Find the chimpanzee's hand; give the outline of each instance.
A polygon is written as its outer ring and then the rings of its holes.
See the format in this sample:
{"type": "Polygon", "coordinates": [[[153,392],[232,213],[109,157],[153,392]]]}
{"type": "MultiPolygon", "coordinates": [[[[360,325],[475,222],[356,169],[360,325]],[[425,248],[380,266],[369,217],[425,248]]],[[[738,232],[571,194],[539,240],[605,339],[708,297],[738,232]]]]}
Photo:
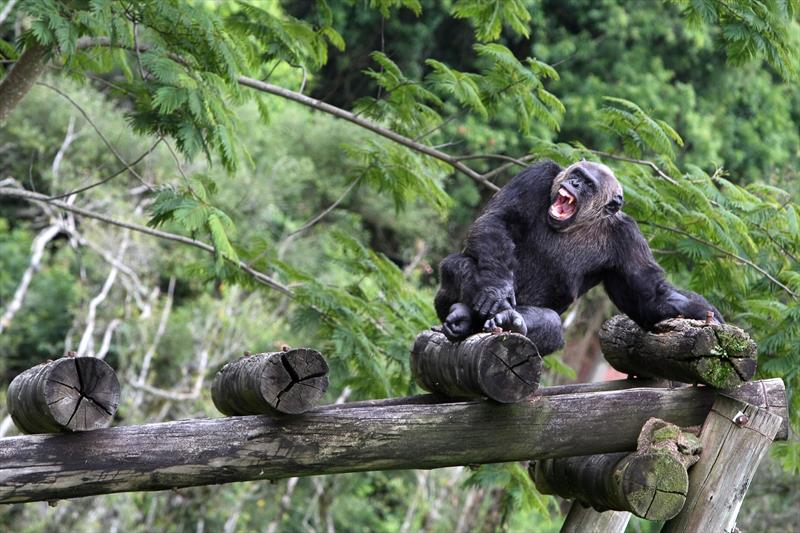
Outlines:
{"type": "Polygon", "coordinates": [[[464,339],[472,333],[472,314],[470,309],[465,304],[457,303],[451,306],[448,314],[442,326],[442,331],[451,342],[457,342],[464,339]]]}
{"type": "Polygon", "coordinates": [[[513,309],[506,309],[495,315],[484,323],[484,331],[490,332],[498,327],[505,331],[510,331],[526,335],[527,333],[527,328],[524,319],[520,313],[513,309]]]}
{"type": "Polygon", "coordinates": [[[482,317],[489,317],[495,315],[501,311],[515,307],[516,303],[513,283],[509,282],[505,282],[500,285],[489,285],[481,287],[475,296],[473,303],[473,307],[482,317]]]}
{"type": "Polygon", "coordinates": [[[671,292],[667,299],[667,303],[674,308],[673,315],[692,319],[709,321],[723,325],[725,321],[720,312],[703,297],[690,291],[680,289],[671,292]]]}

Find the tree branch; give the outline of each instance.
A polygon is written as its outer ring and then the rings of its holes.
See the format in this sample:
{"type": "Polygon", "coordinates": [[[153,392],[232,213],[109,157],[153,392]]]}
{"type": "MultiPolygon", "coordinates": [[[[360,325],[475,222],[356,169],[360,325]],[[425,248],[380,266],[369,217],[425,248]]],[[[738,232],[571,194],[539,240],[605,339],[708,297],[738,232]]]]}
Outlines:
{"type": "Polygon", "coordinates": [[[238,79],[238,84],[263,92],[276,95],[324,112],[355,124],[361,127],[411,149],[444,162],[475,181],[495,191],[499,190],[498,186],[487,180],[484,176],[459,161],[459,158],[437,150],[427,145],[420,143],[381,126],[361,118],[350,112],[321,101],[281,87],[240,75],[238,79]]]}
{"type": "MultiPolygon", "coordinates": [[[[207,243],[187,237],[151,228],[137,224],[118,220],[105,215],[70,205],[64,202],[53,200],[49,200],[49,196],[22,189],[0,187],[0,197],[4,196],[18,198],[33,202],[38,202],[54,206],[60,209],[134,231],[163,239],[181,243],[198,248],[212,254],[216,253],[215,248],[207,243]]],[[[233,261],[226,259],[240,268],[260,283],[276,290],[288,296],[292,296],[291,290],[285,285],[267,275],[252,268],[242,261],[233,261]]]]}
{"type": "Polygon", "coordinates": [[[125,166],[127,170],[143,184],[151,190],[152,186],[146,182],[142,176],[138,174],[126,160],[121,156],[96,125],[85,110],[73,99],[68,95],[59,89],[45,82],[36,82],[36,84],[43,86],[57,93],[69,102],[76,108],[92,127],[104,143],[116,158],[125,166]]]}
{"type": "Polygon", "coordinates": [[[0,84],[0,123],[4,122],[9,114],[28,93],[46,67],[47,59],[50,48],[39,44],[31,40],[25,50],[12,67],[0,84]]]}
{"type": "Polygon", "coordinates": [[[763,268],[751,261],[734,253],[728,251],[717,245],[699,238],[685,231],[680,229],[662,225],[651,221],[640,221],[641,224],[648,225],[667,231],[679,234],[715,250],[726,256],[731,258],[740,263],[750,267],[757,271],[793,298],[797,299],[798,295],[788,287],[779,281],[763,268]]]}

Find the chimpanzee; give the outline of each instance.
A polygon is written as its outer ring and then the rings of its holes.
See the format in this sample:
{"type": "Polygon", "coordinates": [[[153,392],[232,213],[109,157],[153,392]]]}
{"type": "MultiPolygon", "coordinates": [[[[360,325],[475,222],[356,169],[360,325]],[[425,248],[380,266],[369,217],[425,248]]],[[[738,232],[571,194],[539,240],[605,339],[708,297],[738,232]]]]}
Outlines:
{"type": "Polygon", "coordinates": [[[661,320],[680,316],[705,320],[710,310],[716,322],[725,322],[719,311],[700,295],[674,287],[668,282],[634,220],[622,213],[623,191],[611,169],[600,163],[580,161],[564,169],[552,161],[544,160],[531,166],[516,176],[491,199],[483,213],[471,226],[463,252],[449,255],[440,264],[441,286],[435,298],[436,311],[443,324],[442,330],[451,341],[461,340],[474,333],[499,327],[528,335],[543,356],[563,346],[561,314],[580,296],[601,282],[614,304],[643,328],[649,330],[661,320]]]}

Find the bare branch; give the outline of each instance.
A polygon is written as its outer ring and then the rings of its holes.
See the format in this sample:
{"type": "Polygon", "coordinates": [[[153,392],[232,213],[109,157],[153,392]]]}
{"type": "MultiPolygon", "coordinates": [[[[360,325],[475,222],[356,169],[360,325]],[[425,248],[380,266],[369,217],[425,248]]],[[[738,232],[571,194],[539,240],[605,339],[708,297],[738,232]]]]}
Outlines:
{"type": "Polygon", "coordinates": [[[33,276],[39,269],[41,265],[41,261],[46,245],[56,237],[61,231],[61,227],[58,223],[45,228],[37,235],[32,244],[32,252],[31,259],[14,294],[5,311],[0,319],[0,334],[9,326],[15,315],[22,305],[33,276]]]}
{"type": "MultiPolygon", "coordinates": [[[[176,279],[173,275],[170,279],[168,289],[166,300],[164,304],[158,326],[148,349],[143,358],[142,365],[136,383],[138,385],[144,385],[150,369],[150,365],[159,343],[165,332],[172,306],[176,279]]],[[[141,404],[142,400],[141,390],[140,389],[132,402],[135,408],[141,404]]]]}
{"type": "MultiPolygon", "coordinates": [[[[24,199],[29,201],[42,203],[89,218],[97,220],[123,228],[163,239],[181,243],[198,248],[212,254],[216,253],[214,247],[204,242],[187,237],[151,228],[133,223],[120,221],[111,217],[68,204],[57,200],[49,200],[48,196],[23,189],[0,187],[0,196],[12,197],[24,199]]],[[[288,296],[292,296],[291,290],[285,285],[265,274],[254,269],[242,261],[233,261],[225,259],[237,266],[257,281],[288,296]]]]}
{"type": "MultiPolygon", "coordinates": [[[[89,355],[93,347],[93,337],[97,312],[97,308],[107,297],[116,280],[119,271],[117,267],[112,264],[108,275],[101,290],[90,302],[87,314],[85,328],[77,349],[77,356],[84,356],[89,355]]],[[[122,258],[129,243],[129,236],[126,230],[117,253],[122,258]]]]}
{"type": "Polygon", "coordinates": [[[140,174],[121,156],[96,125],[85,110],[73,99],[68,95],[59,89],[45,82],[38,81],[36,84],[46,87],[60,95],[72,104],[83,116],[96,132],[103,142],[117,159],[123,164],[130,173],[134,176],[144,185],[152,190],[152,185],[148,184],[140,174]]]}
{"type": "Polygon", "coordinates": [[[286,238],[291,238],[300,233],[310,228],[317,223],[329,213],[335,209],[345,198],[356,185],[360,181],[361,177],[354,179],[346,189],[333,203],[320,213],[308,221],[299,228],[290,233],[286,238]]]}
{"type": "Polygon", "coordinates": [[[288,99],[327,113],[355,124],[370,131],[416,151],[444,162],[475,181],[495,191],[499,190],[498,186],[490,182],[482,175],[460,162],[458,158],[437,150],[427,145],[422,144],[388,129],[361,118],[350,112],[296,92],[271,84],[243,76],[239,76],[238,81],[241,85],[288,99]]]}
{"type": "MultiPolygon", "coordinates": [[[[164,138],[159,138],[148,150],[143,153],[135,160],[129,164],[125,163],[126,166],[124,166],[108,176],[96,182],[60,195],[50,196],[49,199],[54,200],[66,198],[82,193],[86,191],[104,184],[128,170],[149,156],[163,139],[164,138]]],[[[143,184],[148,190],[152,190],[152,187],[145,183],[143,184]]]]}
{"type": "Polygon", "coordinates": [[[6,19],[11,12],[18,0],[8,0],[8,1],[0,13],[0,24],[2,24],[6,19]]]}
{"type": "Polygon", "coordinates": [[[666,181],[675,186],[679,186],[679,183],[673,178],[660,169],[653,161],[632,158],[602,151],[585,148],[587,152],[603,157],[616,160],[623,161],[651,168],[653,171],[666,181]]]}

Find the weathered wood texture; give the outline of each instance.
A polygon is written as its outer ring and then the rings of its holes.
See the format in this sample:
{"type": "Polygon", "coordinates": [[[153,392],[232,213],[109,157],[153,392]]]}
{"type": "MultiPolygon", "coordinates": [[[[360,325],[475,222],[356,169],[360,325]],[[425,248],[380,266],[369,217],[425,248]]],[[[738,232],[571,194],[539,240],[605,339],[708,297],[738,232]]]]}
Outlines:
{"type": "Polygon", "coordinates": [[[525,336],[515,333],[486,333],[474,335],[459,343],[451,343],[442,333],[430,330],[422,333],[417,337],[411,353],[411,370],[418,384],[426,390],[454,397],[486,397],[502,403],[511,403],[530,398],[538,387],[542,361],[534,344],[525,336]]]}
{"type": "Polygon", "coordinates": [[[624,533],[631,516],[629,512],[615,511],[611,511],[599,512],[590,507],[585,507],[580,503],[576,501],[571,505],[570,510],[560,530],[560,533],[624,533]]]}
{"type": "Polygon", "coordinates": [[[219,411],[227,415],[254,415],[268,413],[273,409],[283,413],[292,414],[303,413],[316,405],[327,390],[329,382],[327,375],[329,368],[323,356],[315,350],[300,348],[274,353],[267,353],[248,355],[225,365],[217,374],[212,384],[212,400],[219,411]]]}
{"type": "Polygon", "coordinates": [[[645,332],[625,315],[618,315],[605,322],[601,329],[600,338],[603,354],[610,365],[621,372],[640,376],[670,379],[690,383],[700,383],[723,389],[733,388],[751,379],[756,371],[756,345],[746,332],[734,326],[726,324],[708,324],[702,321],[685,319],[671,319],[660,322],[652,332],[645,332]]]}
{"type": "MultiPolygon", "coordinates": [[[[500,404],[484,400],[456,401],[429,396],[317,407],[297,417],[278,414],[193,420],[104,429],[78,434],[0,438],[0,503],[58,499],[114,492],[163,489],[250,480],[374,470],[429,468],[606,453],[634,450],[641,426],[653,416],[684,426],[699,425],[704,420],[718,392],[701,386],[676,389],[633,389],[581,394],[542,395],[518,404],[500,404]],[[614,424],[607,423],[613,414],[614,424]]],[[[768,405],[778,405],[777,394],[784,394],[781,380],[746,384],[732,393],[768,405]]],[[[785,395],[781,406],[774,408],[784,417],[786,413],[785,395]]]]}
{"type": "Polygon", "coordinates": [[[636,451],[632,453],[619,453],[541,460],[531,464],[530,472],[540,492],[576,500],[601,512],[606,510],[627,511],[649,520],[666,520],[678,514],[684,505],[688,488],[687,468],[697,461],[699,452],[699,442],[696,436],[682,431],[675,425],[653,418],[644,425],[639,437],[636,451]]]}
{"type": "Polygon", "coordinates": [[[102,360],[90,357],[65,357],[38,365],[25,371],[14,378],[7,391],[7,408],[16,426],[24,433],[50,433],[68,431],[84,431],[109,427],[120,401],[120,385],[113,369],[102,360]]]}
{"type": "Polygon", "coordinates": [[[700,459],[690,472],[687,502],[680,514],[665,524],[662,533],[732,531],[742,502],[758,466],[782,423],[779,416],[765,410],[725,396],[719,396],[715,402],[702,428],[701,437],[702,450],[700,459]]]}

